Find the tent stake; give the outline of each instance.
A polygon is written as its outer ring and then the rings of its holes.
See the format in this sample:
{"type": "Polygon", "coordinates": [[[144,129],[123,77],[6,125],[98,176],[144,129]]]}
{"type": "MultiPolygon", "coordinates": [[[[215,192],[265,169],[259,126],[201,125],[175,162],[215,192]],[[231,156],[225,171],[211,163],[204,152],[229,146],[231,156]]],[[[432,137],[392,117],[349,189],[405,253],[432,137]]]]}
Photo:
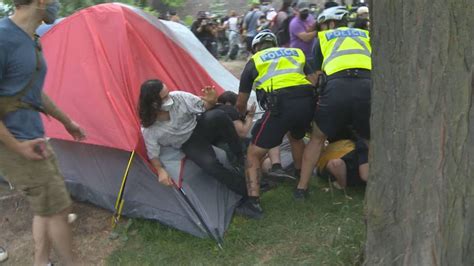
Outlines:
{"type": "Polygon", "coordinates": [[[112,229],[116,229],[115,228],[119,221],[121,216],[124,203],[124,199],[123,198],[125,187],[131,165],[134,158],[135,153],[134,149],[131,154],[125,171],[122,179],[122,183],[119,191],[115,205],[115,210],[112,219],[111,224],[112,222],[112,229]]]}

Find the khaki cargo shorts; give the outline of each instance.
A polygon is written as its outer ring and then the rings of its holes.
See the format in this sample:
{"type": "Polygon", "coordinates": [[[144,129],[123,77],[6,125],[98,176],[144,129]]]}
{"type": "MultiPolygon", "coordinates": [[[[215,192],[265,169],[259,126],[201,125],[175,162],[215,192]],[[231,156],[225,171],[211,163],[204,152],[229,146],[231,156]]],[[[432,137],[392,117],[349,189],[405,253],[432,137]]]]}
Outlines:
{"type": "MultiPolygon", "coordinates": [[[[71,205],[72,201],[66,188],[63,176],[60,174],[55,154],[53,154],[47,159],[39,161],[33,161],[25,159],[20,155],[8,149],[0,142],[0,173],[18,190],[23,192],[26,196],[35,215],[44,216],[48,216],[56,214],[62,211],[71,205]]],[[[48,143],[47,148],[52,151],[51,147],[48,143]]]]}

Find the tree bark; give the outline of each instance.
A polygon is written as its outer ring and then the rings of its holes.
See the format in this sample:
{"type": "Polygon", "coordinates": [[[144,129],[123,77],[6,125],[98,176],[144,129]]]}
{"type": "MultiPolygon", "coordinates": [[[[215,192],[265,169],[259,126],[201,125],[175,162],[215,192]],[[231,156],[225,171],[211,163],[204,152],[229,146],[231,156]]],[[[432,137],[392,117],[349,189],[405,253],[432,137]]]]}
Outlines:
{"type": "Polygon", "coordinates": [[[474,265],[474,125],[473,28],[473,0],[374,0],[371,10],[372,21],[373,71],[372,113],[371,121],[372,133],[370,156],[371,171],[366,195],[367,221],[366,265],[474,265]]]}

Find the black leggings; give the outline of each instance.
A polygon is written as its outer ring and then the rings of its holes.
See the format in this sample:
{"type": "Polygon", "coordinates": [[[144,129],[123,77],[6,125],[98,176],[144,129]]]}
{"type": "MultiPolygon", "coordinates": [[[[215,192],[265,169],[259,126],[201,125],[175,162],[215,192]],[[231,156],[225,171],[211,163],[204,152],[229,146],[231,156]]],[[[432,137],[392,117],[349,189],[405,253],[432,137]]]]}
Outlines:
{"type": "Polygon", "coordinates": [[[198,119],[196,127],[191,136],[182,146],[182,150],[188,158],[198,165],[205,172],[223,184],[236,193],[243,196],[247,196],[245,177],[240,175],[237,171],[233,171],[226,168],[218,161],[216,154],[213,148],[213,143],[222,142],[226,143],[237,158],[242,158],[243,154],[240,140],[233,123],[229,117],[222,110],[212,109],[204,113],[198,119]]]}

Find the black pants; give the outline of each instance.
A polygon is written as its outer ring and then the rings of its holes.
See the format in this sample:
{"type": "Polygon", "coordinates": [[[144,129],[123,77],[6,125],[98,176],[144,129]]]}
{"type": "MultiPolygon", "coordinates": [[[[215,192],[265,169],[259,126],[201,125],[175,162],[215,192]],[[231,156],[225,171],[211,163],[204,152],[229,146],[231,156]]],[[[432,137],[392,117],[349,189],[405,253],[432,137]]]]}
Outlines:
{"type": "Polygon", "coordinates": [[[245,178],[236,171],[230,170],[226,168],[219,162],[213,149],[213,143],[223,142],[227,144],[236,158],[243,158],[242,146],[239,137],[231,120],[222,110],[214,109],[207,111],[198,118],[197,125],[189,139],[182,145],[182,149],[188,158],[194,162],[205,172],[223,184],[236,193],[246,197],[247,193],[245,178]]]}
{"type": "Polygon", "coordinates": [[[330,139],[336,139],[347,130],[348,126],[352,127],[359,137],[368,140],[370,139],[370,109],[371,87],[371,79],[367,78],[355,78],[348,77],[333,79],[329,81],[324,89],[321,93],[315,115],[315,122],[324,134],[330,139]]]}

